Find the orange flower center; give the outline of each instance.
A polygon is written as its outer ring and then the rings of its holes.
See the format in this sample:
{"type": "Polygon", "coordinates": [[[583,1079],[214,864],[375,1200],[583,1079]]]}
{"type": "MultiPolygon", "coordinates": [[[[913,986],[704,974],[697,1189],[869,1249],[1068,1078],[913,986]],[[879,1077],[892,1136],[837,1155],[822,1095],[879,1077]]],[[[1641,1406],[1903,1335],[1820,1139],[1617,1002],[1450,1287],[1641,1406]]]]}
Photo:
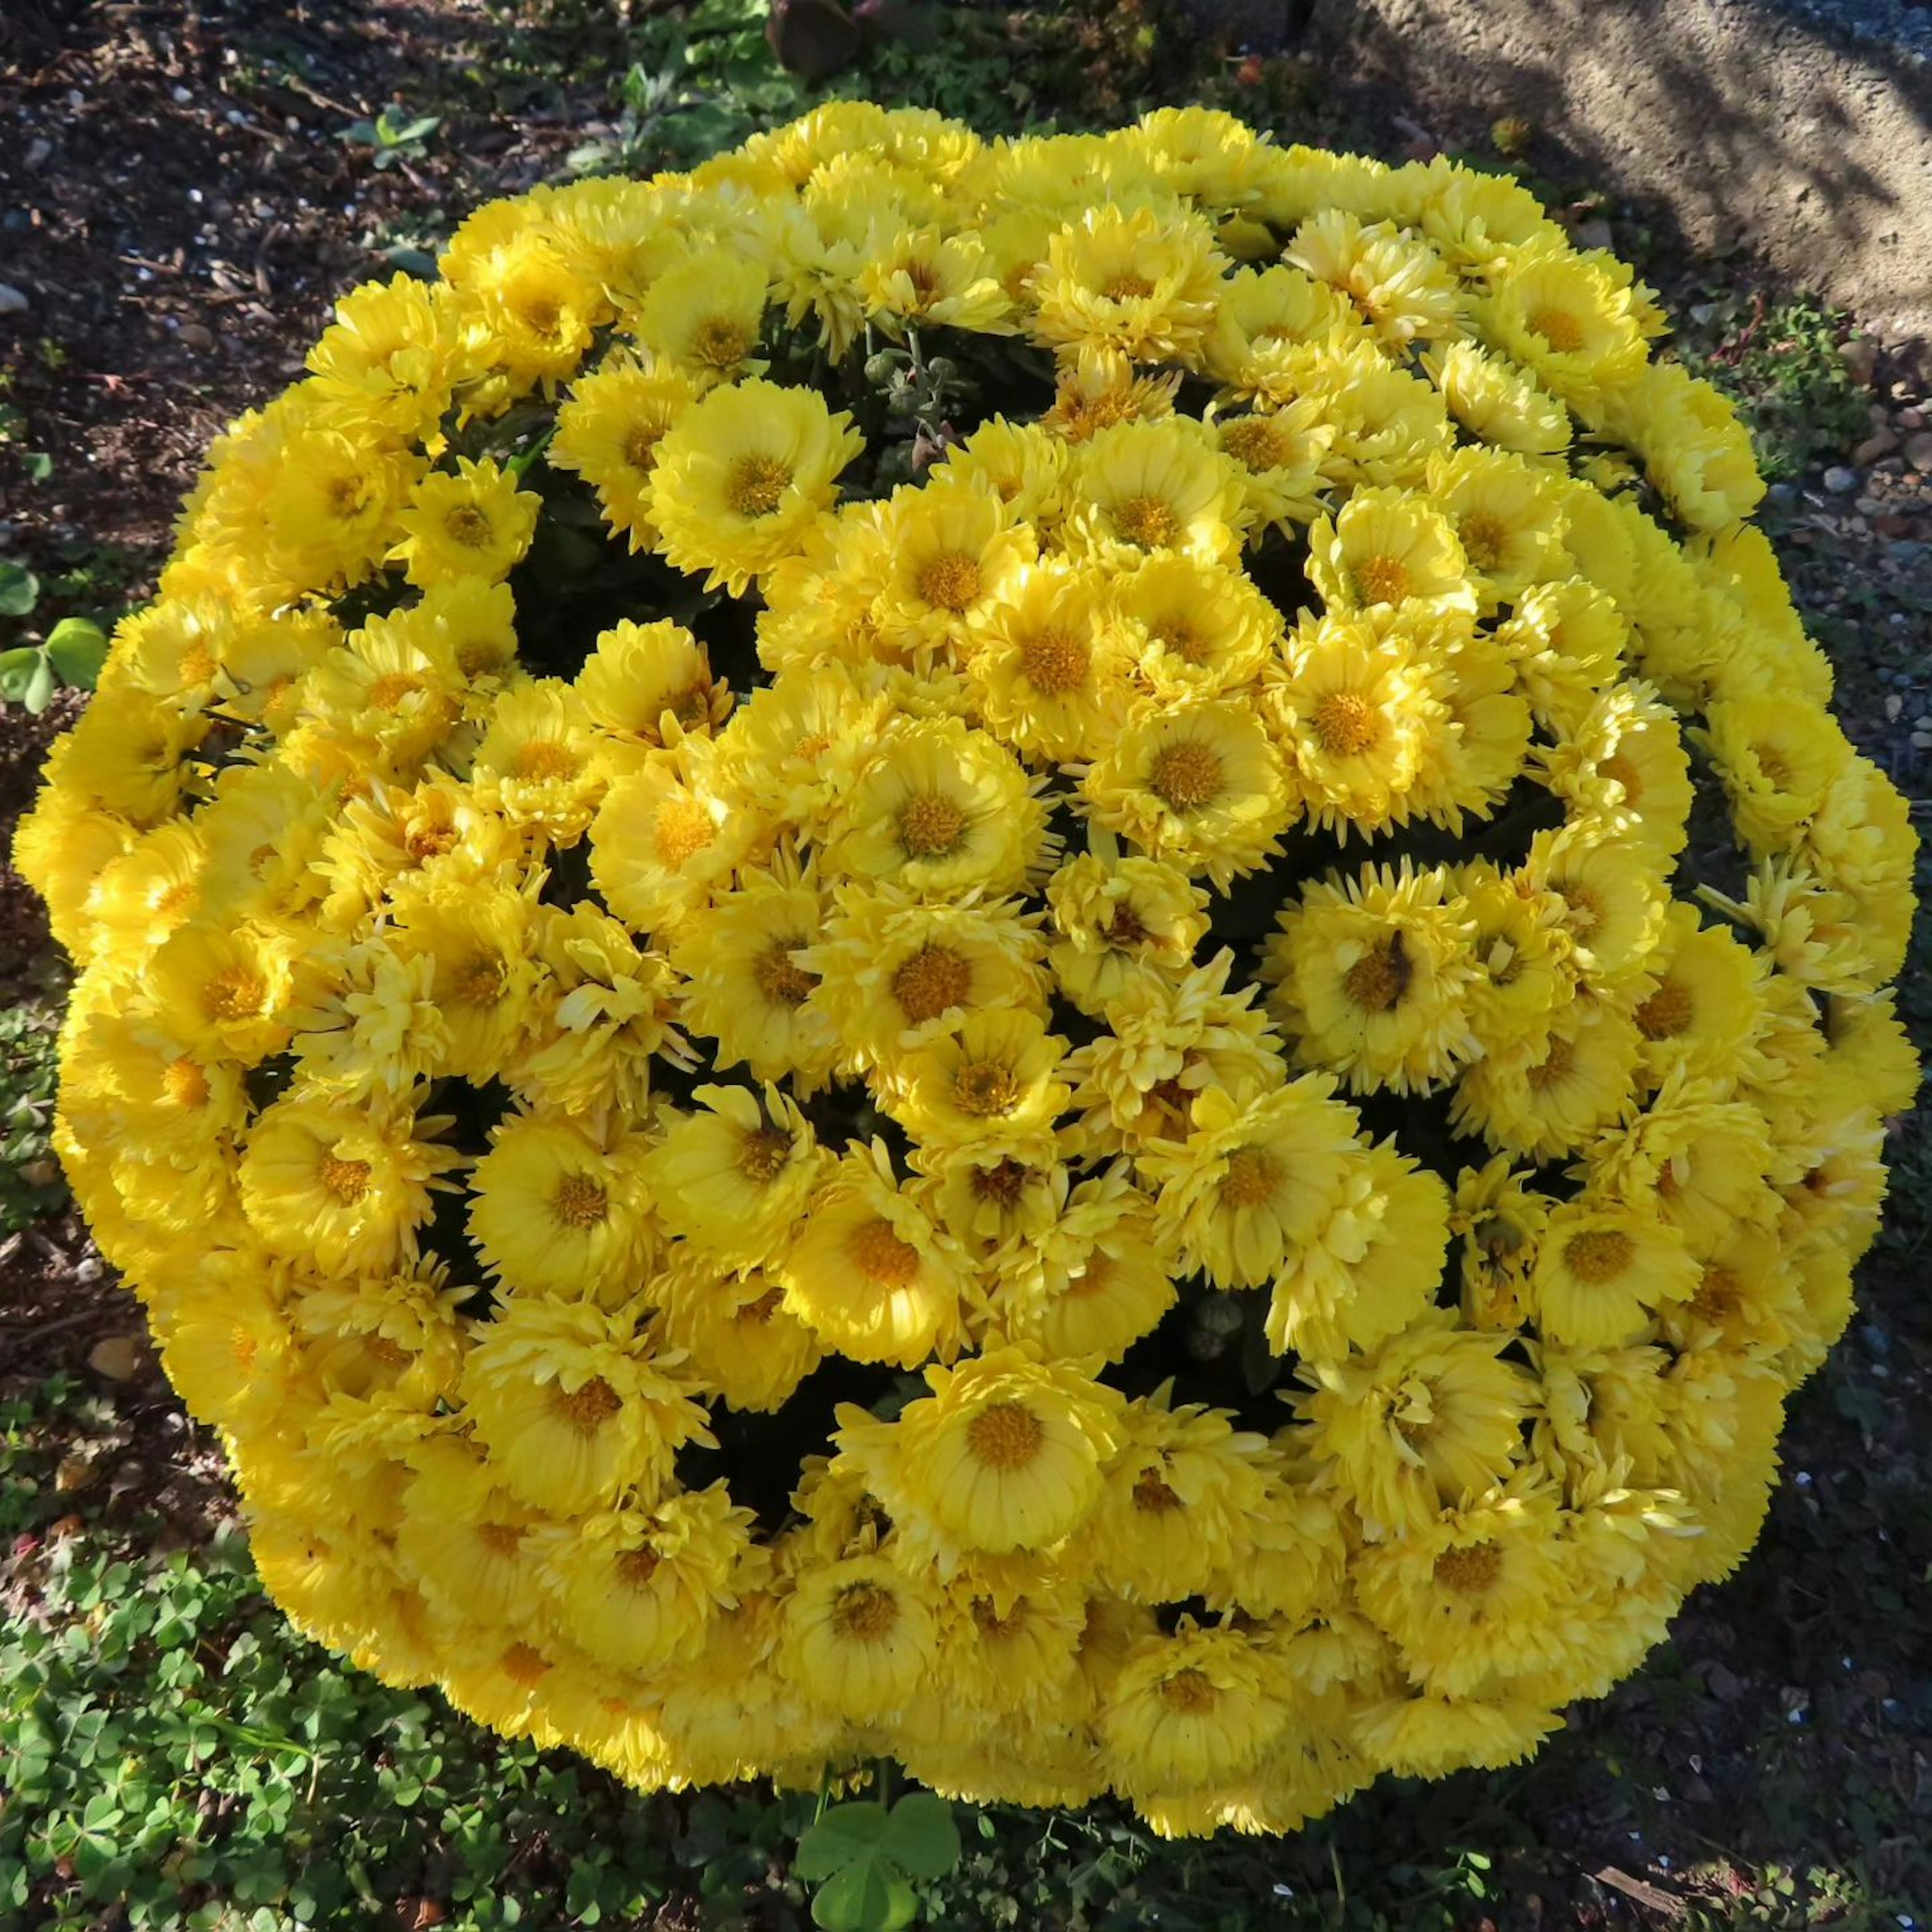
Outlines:
{"type": "Polygon", "coordinates": [[[751,345],[744,330],[729,319],[716,316],[706,318],[696,329],[690,342],[692,359],[710,368],[722,370],[734,369],[743,361],[751,345]]]}
{"type": "Polygon", "coordinates": [[[995,1118],[1009,1114],[1020,1102],[1022,1084],[1011,1067],[997,1060],[963,1061],[955,1071],[952,1083],[952,1102],[962,1112],[977,1118],[995,1118]]]}
{"type": "Polygon", "coordinates": [[[574,777],[582,761],[568,745],[553,740],[533,740],[518,748],[510,763],[510,776],[518,780],[529,782],[551,781],[574,777]]]}
{"type": "Polygon", "coordinates": [[[667,802],[658,814],[652,842],[657,857],[665,867],[675,871],[714,842],[717,830],[710,814],[697,800],[672,800],[667,802]]]}
{"type": "Polygon", "coordinates": [[[444,518],[444,530],[451,541],[466,548],[479,549],[485,547],[492,541],[493,529],[487,513],[475,503],[464,503],[451,508],[444,518]]]}
{"type": "Polygon", "coordinates": [[[894,974],[892,985],[893,998],[909,1022],[917,1025],[936,1018],[952,1007],[964,1005],[970,996],[973,976],[970,963],[950,949],[928,944],[902,962],[894,974]]]}
{"type": "Polygon", "coordinates": [[[1574,353],[1582,347],[1585,338],[1583,328],[1576,317],[1565,310],[1546,305],[1533,310],[1526,319],[1529,331],[1540,337],[1552,350],[1559,353],[1574,353]]]}
{"type": "Polygon", "coordinates": [[[1196,1714],[1213,1707],[1218,1695],[1210,1680],[1200,1670],[1188,1667],[1162,1681],[1159,1692],[1162,1702],[1171,1709],[1180,1714],[1196,1714]]]}
{"type": "Polygon", "coordinates": [[[1365,697],[1352,692],[1336,692],[1323,698],[1315,710],[1312,725],[1325,752],[1333,757],[1356,756],[1374,747],[1382,735],[1382,722],[1379,713],[1365,697]]]}
{"type": "Polygon", "coordinates": [[[725,490],[726,504],[735,514],[749,520],[769,515],[777,508],[792,480],[793,472],[788,466],[773,458],[748,455],[740,459],[732,469],[725,490]]]}
{"type": "Polygon", "coordinates": [[[1565,1268],[1580,1281],[1593,1285],[1610,1280],[1628,1270],[1635,1252],[1635,1243],[1629,1234],[1618,1229],[1588,1230],[1570,1237],[1564,1248],[1565,1268]]]}
{"type": "Polygon", "coordinates": [[[1658,990],[1640,1005],[1634,1015],[1637,1025],[1646,1038],[1654,1041],[1676,1037],[1689,1029],[1694,1018],[1694,1005],[1690,992],[1680,982],[1666,978],[1658,990]]]}
{"type": "Polygon", "coordinates": [[[736,1165],[740,1173],[757,1186],[769,1185],[783,1171],[791,1157],[794,1144],[791,1136],[777,1128],[765,1128],[746,1135],[741,1143],[736,1165]]]}
{"type": "Polygon", "coordinates": [[[164,1070],[160,1079],[164,1093],[170,1102],[179,1106],[198,1108],[207,1103],[210,1090],[204,1070],[191,1058],[182,1055],[170,1064],[164,1070]]]}
{"type": "Polygon", "coordinates": [[[1144,494],[1128,498],[1115,507],[1112,517],[1117,529],[1124,539],[1143,548],[1156,548],[1171,544],[1180,530],[1180,520],[1172,508],[1160,498],[1144,494]]]}
{"type": "Polygon", "coordinates": [[[592,1435],[622,1408],[621,1399],[608,1382],[600,1376],[592,1378],[574,1391],[566,1394],[560,1388],[554,1405],[568,1424],[585,1436],[592,1435]]]}
{"type": "Polygon", "coordinates": [[[958,849],[965,831],[965,816],[952,801],[928,794],[910,800],[899,815],[898,826],[901,843],[910,857],[916,860],[934,860],[949,856],[958,849]]]}
{"type": "Polygon", "coordinates": [[[565,1226],[585,1231],[603,1225],[608,1216],[608,1197],[604,1187],[589,1175],[572,1173],[562,1177],[552,1203],[556,1219],[565,1226]]]}
{"type": "Polygon", "coordinates": [[[964,613],[981,594],[982,572],[974,558],[960,552],[948,552],[932,557],[920,567],[916,584],[921,599],[932,606],[956,614],[964,613]]]}
{"type": "Polygon", "coordinates": [[[1262,1149],[1244,1148],[1230,1156],[1219,1195],[1222,1202],[1231,1209],[1239,1210],[1258,1207],[1270,1198],[1282,1178],[1280,1166],[1274,1157],[1262,1149]]]}
{"type": "Polygon", "coordinates": [[[1404,998],[1413,975],[1401,934],[1396,932],[1380,944],[1370,949],[1346,971],[1343,983],[1347,996],[1358,1006],[1370,1013],[1390,1011],[1404,998]]]}
{"type": "Polygon", "coordinates": [[[1366,557],[1355,566],[1354,573],[1360,593],[1366,604],[1396,604],[1410,595],[1411,578],[1408,568],[1400,560],[1384,554],[1366,557]]]}
{"type": "Polygon", "coordinates": [[[1154,759],[1148,780],[1149,789],[1174,812],[1184,813],[1196,810],[1211,802],[1222,790],[1225,774],[1221,758],[1209,746],[1198,742],[1185,741],[1164,748],[1154,759]]]}
{"type": "Polygon", "coordinates": [[[1077,688],[1085,680],[1090,659],[1088,646],[1070,632],[1050,628],[1027,638],[1020,652],[1020,670],[1035,691],[1047,696],[1058,695],[1077,688]]]}
{"type": "Polygon", "coordinates": [[[318,1172],[322,1186],[343,1206],[352,1206],[359,1202],[367,1192],[373,1172],[369,1162],[339,1158],[332,1154],[323,1158],[318,1172]]]}
{"type": "Polygon", "coordinates": [[[261,1012],[267,997],[266,980],[246,966],[238,964],[220,969],[208,980],[203,994],[204,1010],[210,1020],[218,1023],[236,1022],[254,1017],[261,1012]]]}
{"type": "Polygon", "coordinates": [[[890,1222],[881,1216],[864,1224],[854,1232],[845,1245],[853,1263],[868,1279],[880,1286],[902,1287],[909,1284],[917,1276],[921,1261],[918,1249],[899,1237],[890,1222]]]}
{"type": "Polygon", "coordinates": [[[1115,275],[1105,286],[1102,292],[1108,299],[1118,302],[1145,298],[1154,293],[1155,284],[1138,274],[1129,271],[1115,275]]]}
{"type": "Polygon", "coordinates": [[[803,943],[782,940],[774,943],[754,964],[753,976],[762,994],[775,1004],[794,1007],[802,1004],[818,982],[818,976],[796,964],[790,956],[795,945],[803,943]]]}
{"type": "Polygon", "coordinates": [[[982,1466],[1004,1473],[1024,1468],[1035,1461],[1044,1443],[1046,1432],[1042,1423],[1024,1404],[999,1401],[982,1408],[967,1425],[966,1438],[969,1453],[982,1466]]]}
{"type": "Polygon", "coordinates": [[[1502,1551],[1495,1543],[1487,1542],[1445,1550],[1437,1558],[1432,1570],[1433,1580],[1444,1588],[1462,1594],[1479,1595],[1486,1592],[1497,1580],[1502,1564],[1502,1551]]]}
{"type": "Polygon", "coordinates": [[[899,1618],[899,1608],[895,1592],[889,1588],[874,1582],[849,1586],[839,1591],[832,1615],[832,1625],[841,1634],[868,1641],[882,1638],[890,1632],[899,1618]]]}

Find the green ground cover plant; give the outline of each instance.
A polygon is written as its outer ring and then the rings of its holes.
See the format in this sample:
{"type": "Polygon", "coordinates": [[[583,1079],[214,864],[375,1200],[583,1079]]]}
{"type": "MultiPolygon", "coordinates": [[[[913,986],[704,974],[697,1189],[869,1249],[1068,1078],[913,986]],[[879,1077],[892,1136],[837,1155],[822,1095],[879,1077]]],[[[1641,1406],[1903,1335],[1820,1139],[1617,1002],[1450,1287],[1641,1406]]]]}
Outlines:
{"type": "MultiPolygon", "coordinates": [[[[73,1306],[36,1299],[44,1275],[80,1300],[42,1249],[80,1253],[47,1147],[58,968],[0,952],[0,1930],[156,1928],[802,1927],[826,1884],[800,1856],[822,1798],[752,1786],[640,1802],[598,1774],[482,1732],[433,1698],[387,1690],[296,1636],[262,1595],[220,1502],[186,1518],[130,1467],[168,1443],[208,1461],[207,1439],[155,1432],[172,1405],[150,1366],[122,1381],[82,1366],[94,1336],[130,1310],[69,1328],[70,1369],[43,1372],[73,1306]]],[[[937,1926],[1424,1928],[1640,1923],[1914,1929],[1932,1902],[1932,1810],[1923,1772],[1932,1726],[1932,1465],[1921,1422],[1932,1336],[1921,1293],[1932,1211],[1932,1138],[1916,1122],[1894,1136],[1890,1222],[1864,1274],[1864,1314],[1845,1348],[1795,1405],[1785,1483],[1760,1552],[1730,1586],[1702,1595],[1638,1680],[1590,1708],[1526,1772],[1383,1790],[1286,1843],[1165,1846],[1108,1805],[1070,1816],[993,1808],[960,1817],[961,1855],[943,1878],[904,1872],[917,1922],[937,1926]]],[[[770,58],[755,0],[683,10],[682,50],[646,9],[564,0],[503,8],[487,58],[398,69],[392,133],[440,118],[413,142],[333,142],[346,163],[395,182],[414,245],[433,251],[447,231],[438,205],[407,181],[418,160],[439,189],[471,129],[512,108],[607,121],[611,137],[562,135],[545,153],[549,176],[678,164],[818,98],[770,58]]],[[[986,130],[1114,123],[1155,100],[1209,98],[1298,137],[1370,144],[1352,105],[1294,58],[1250,62],[1179,32],[1164,8],[1083,4],[956,10],[932,47],[878,46],[830,87],[968,115],[986,130]]],[[[1684,359],[1738,398],[1774,476],[1802,481],[1863,436],[1868,392],[1846,362],[1847,320],[1810,298],[1760,287],[1747,274],[1667,260],[1673,310],[1688,316],[1684,359]]],[[[1869,578],[1849,599],[1839,558],[1790,552],[1786,564],[1814,630],[1838,656],[1848,728],[1924,793],[1909,728],[1932,688],[1927,573],[1869,578]]],[[[48,472],[78,458],[58,442],[8,506],[46,610],[99,615],[140,584],[143,554],[82,546],[46,518],[48,472]]],[[[332,92],[327,64],[270,35],[237,50],[268,90],[283,73],[332,92]]],[[[1916,1039],[1932,1041],[1932,949],[1922,923],[1900,993],[1916,1039]]],[[[41,454],[42,436],[9,397],[0,463],[41,454]]],[[[12,701],[0,713],[0,750],[28,741],[12,701]]],[[[826,1812],[880,1797],[871,1787],[822,1797],[826,1812]]]]}

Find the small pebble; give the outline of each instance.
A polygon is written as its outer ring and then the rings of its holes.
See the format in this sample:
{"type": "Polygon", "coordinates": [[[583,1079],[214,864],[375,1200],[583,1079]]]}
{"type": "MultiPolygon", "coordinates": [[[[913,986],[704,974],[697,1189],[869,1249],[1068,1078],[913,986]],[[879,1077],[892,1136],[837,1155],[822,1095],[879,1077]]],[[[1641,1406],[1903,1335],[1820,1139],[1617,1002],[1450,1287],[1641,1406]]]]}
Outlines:
{"type": "Polygon", "coordinates": [[[1841,465],[1826,468],[1821,479],[1826,490],[1836,494],[1848,494],[1857,489],[1860,479],[1857,470],[1841,465]]]}
{"type": "Polygon", "coordinates": [[[176,105],[187,105],[192,102],[194,98],[191,90],[184,86],[177,86],[171,90],[171,98],[176,105]]]}
{"type": "Polygon", "coordinates": [[[14,315],[26,312],[31,305],[28,296],[22,291],[10,285],[0,283],[0,316],[14,315]]]}
{"type": "Polygon", "coordinates": [[[28,171],[37,171],[44,166],[52,154],[52,143],[45,138],[38,138],[29,145],[23,159],[23,165],[28,171]]]}
{"type": "Polygon", "coordinates": [[[1932,431],[1922,430],[1908,437],[1904,445],[1904,455],[1912,468],[1922,471],[1932,470],[1932,431]]]}

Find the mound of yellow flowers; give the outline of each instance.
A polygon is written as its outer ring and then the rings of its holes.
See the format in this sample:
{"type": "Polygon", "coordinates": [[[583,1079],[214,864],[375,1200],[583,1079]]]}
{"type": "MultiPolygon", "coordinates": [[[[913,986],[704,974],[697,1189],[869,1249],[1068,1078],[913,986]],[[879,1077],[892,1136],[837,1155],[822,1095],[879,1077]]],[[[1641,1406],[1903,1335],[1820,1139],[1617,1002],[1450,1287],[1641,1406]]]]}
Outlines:
{"type": "Polygon", "coordinates": [[[683,175],[543,189],[468,219],[428,284],[401,276],[348,296],[293,387],[217,443],[152,606],[122,625],[96,702],[61,743],[17,850],[81,970],[64,1042],[61,1151],[101,1244],[146,1303],[170,1377],[232,1451],[262,1576],[297,1624],[392,1683],[430,1684],[504,1732],[567,1742],[642,1787],[832,1769],[884,1752],[940,1792],[1046,1804],[1122,1792],[1162,1832],[1289,1828],[1376,1776],[1512,1761],[1657,1642],[1687,1589],[1736,1565],[1765,1512],[1784,1399],[1841,1331],[1884,1187],[1881,1125],[1917,1078],[1886,988],[1904,956],[1913,842],[1900,796],[1832,721],[1830,678],[1749,515],[1763,487],[1728,405],[1652,347],[1664,317],[1627,267],[1571,243],[1520,185],[1440,160],[1396,167],[1272,143],[1210,111],[1162,112],[1118,134],[987,142],[935,116],[842,104],[683,175]]]}

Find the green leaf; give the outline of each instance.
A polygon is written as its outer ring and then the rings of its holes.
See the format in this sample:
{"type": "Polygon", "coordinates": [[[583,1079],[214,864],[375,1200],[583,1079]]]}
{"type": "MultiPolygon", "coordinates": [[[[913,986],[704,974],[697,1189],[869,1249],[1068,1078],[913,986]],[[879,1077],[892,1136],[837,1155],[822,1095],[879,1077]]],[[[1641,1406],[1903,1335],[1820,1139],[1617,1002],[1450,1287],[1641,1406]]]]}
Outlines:
{"type": "Polygon", "coordinates": [[[83,688],[93,689],[107,655],[109,644],[106,634],[98,625],[86,618],[69,617],[56,624],[47,637],[44,648],[56,671],[67,684],[83,688]]]}
{"type": "Polygon", "coordinates": [[[32,572],[16,563],[0,562],[0,615],[18,616],[26,615],[33,609],[38,600],[40,589],[39,580],[32,572]]]}
{"type": "Polygon", "coordinates": [[[859,1801],[832,1807],[801,1835],[794,1868],[798,1876],[809,1883],[826,1880],[856,1860],[874,1856],[887,1834],[888,1817],[884,1807],[874,1801],[859,1801]]]}
{"type": "Polygon", "coordinates": [[[839,1871],[814,1896],[812,1919],[825,1932],[898,1932],[913,1922],[917,1904],[909,1886],[886,1870],[876,1856],[868,1853],[839,1871]]]}
{"type": "Polygon", "coordinates": [[[36,716],[46,710],[56,689],[53,670],[44,654],[36,652],[36,663],[22,700],[27,711],[36,716]]]}
{"type": "Polygon", "coordinates": [[[881,1849],[907,1878],[934,1880],[952,1871],[961,1856],[961,1841],[950,1803],[930,1792],[908,1792],[892,1808],[881,1849]]]}
{"type": "Polygon", "coordinates": [[[22,703],[42,658],[40,651],[34,646],[22,646],[0,653],[0,698],[9,703],[22,703]]]}

